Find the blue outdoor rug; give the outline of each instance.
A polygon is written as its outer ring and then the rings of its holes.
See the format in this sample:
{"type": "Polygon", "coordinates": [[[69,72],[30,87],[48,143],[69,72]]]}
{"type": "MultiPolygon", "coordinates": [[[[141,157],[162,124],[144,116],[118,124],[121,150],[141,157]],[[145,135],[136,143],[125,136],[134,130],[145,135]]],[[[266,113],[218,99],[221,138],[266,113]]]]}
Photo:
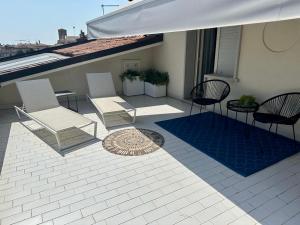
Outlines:
{"type": "Polygon", "coordinates": [[[300,143],[295,144],[293,140],[287,138],[246,124],[224,116],[210,112],[190,116],[157,122],[158,125],[174,135],[226,166],[242,176],[248,176],[297,153],[300,148],[300,143]]]}

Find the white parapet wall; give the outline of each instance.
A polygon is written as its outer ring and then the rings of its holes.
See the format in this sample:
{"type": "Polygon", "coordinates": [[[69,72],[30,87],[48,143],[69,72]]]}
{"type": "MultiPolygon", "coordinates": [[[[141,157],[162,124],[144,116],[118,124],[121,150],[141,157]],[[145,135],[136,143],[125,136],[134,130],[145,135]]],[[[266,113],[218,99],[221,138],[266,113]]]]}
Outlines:
{"type": "MultiPolygon", "coordinates": [[[[116,87],[118,94],[122,94],[122,82],[119,76],[122,72],[122,64],[124,60],[139,60],[140,64],[140,69],[150,69],[153,65],[153,48],[145,49],[126,54],[115,56],[111,58],[90,63],[73,67],[69,69],[63,69],[59,71],[36,77],[35,79],[49,78],[54,89],[55,90],[71,90],[76,92],[79,97],[83,98],[88,92],[85,74],[87,73],[100,72],[111,72],[113,76],[114,83],[116,87]]],[[[10,108],[17,103],[19,105],[21,101],[18,93],[15,84],[10,84],[0,88],[0,109],[6,108],[10,108]]]]}

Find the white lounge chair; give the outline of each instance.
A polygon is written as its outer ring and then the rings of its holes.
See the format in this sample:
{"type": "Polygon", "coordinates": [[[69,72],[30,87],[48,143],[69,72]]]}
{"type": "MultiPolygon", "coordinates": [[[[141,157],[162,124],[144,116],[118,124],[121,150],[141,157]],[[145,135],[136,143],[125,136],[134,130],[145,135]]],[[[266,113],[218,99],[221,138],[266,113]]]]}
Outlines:
{"type": "Polygon", "coordinates": [[[86,95],[90,101],[100,114],[105,127],[120,125],[131,123],[135,122],[136,113],[136,109],[120,97],[116,95],[116,92],[111,73],[89,73],[85,75],[87,76],[87,81],[89,89],[89,95],[86,95]],[[117,124],[110,125],[108,122],[108,117],[117,117],[122,118],[121,122],[117,124]]]}
{"type": "MultiPolygon", "coordinates": [[[[20,113],[31,119],[40,125],[48,130],[55,135],[58,145],[59,150],[63,150],[60,137],[61,132],[74,127],[78,128],[82,128],[89,125],[94,124],[94,138],[96,138],[97,128],[97,123],[77,113],[60,106],[50,83],[49,79],[41,79],[37,80],[33,80],[17,82],[16,84],[22,100],[24,106],[22,109],[16,106],[15,107],[19,119],[21,120],[20,113]],[[26,110],[25,112],[24,107],[26,110]]],[[[66,149],[83,143],[81,143],[63,148],[66,149]]]]}

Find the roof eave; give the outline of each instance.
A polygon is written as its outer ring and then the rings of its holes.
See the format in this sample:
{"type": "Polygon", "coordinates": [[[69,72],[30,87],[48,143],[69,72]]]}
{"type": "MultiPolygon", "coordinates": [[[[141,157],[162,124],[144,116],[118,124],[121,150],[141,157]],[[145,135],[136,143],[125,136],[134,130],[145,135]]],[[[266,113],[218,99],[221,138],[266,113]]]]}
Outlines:
{"type": "Polygon", "coordinates": [[[151,37],[153,38],[147,39],[137,42],[121,46],[101,51],[69,58],[40,66],[26,69],[5,74],[0,76],[0,86],[4,86],[9,82],[25,77],[50,71],[75,64],[78,64],[86,61],[90,61],[96,59],[100,59],[108,56],[113,55],[131,50],[138,49],[142,47],[149,46],[163,41],[163,35],[162,34],[151,37]]]}
{"type": "Polygon", "coordinates": [[[59,49],[71,47],[79,45],[93,41],[93,39],[89,40],[79,41],[72,43],[66,44],[54,46],[53,47],[49,47],[39,50],[28,53],[25,53],[12,56],[0,58],[0,62],[4,62],[8,61],[25,57],[32,56],[44,53],[51,53],[56,50],[60,50],[59,49]]]}

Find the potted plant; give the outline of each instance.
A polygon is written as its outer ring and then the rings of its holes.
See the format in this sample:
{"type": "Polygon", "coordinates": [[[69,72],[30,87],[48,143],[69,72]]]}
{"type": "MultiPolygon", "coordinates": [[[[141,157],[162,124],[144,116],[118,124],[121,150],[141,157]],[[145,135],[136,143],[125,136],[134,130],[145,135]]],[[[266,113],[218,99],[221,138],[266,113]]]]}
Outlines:
{"type": "Polygon", "coordinates": [[[255,100],[256,100],[254,96],[246,95],[244,95],[240,97],[239,101],[240,105],[245,106],[253,106],[251,105],[255,104],[255,100]]]}
{"type": "Polygon", "coordinates": [[[129,96],[139,95],[143,95],[144,93],[144,82],[141,78],[141,73],[137,71],[133,70],[127,70],[120,75],[120,77],[123,82],[123,91],[124,95],[129,96]]]}
{"type": "Polygon", "coordinates": [[[167,85],[169,81],[169,76],[167,72],[161,72],[157,70],[153,69],[149,69],[149,70],[144,71],[142,76],[145,83],[145,94],[154,97],[161,97],[166,96],[167,85]]]}

